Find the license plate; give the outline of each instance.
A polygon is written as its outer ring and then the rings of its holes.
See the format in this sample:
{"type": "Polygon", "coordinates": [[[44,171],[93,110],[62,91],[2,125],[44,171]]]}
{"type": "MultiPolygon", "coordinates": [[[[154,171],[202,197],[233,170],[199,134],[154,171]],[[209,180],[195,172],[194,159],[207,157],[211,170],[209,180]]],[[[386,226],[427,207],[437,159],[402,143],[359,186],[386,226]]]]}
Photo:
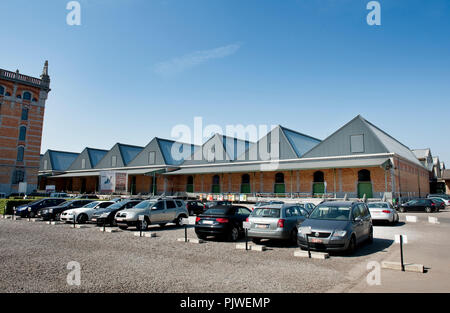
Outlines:
{"type": "Polygon", "coordinates": [[[265,224],[258,224],[257,223],[256,228],[265,229],[269,228],[269,225],[265,224]]]}
{"type": "Polygon", "coordinates": [[[206,224],[210,224],[210,225],[214,223],[213,221],[209,220],[205,220],[201,223],[206,224]]]}
{"type": "Polygon", "coordinates": [[[320,239],[314,238],[310,238],[310,241],[313,243],[321,243],[324,242],[320,239]]]}

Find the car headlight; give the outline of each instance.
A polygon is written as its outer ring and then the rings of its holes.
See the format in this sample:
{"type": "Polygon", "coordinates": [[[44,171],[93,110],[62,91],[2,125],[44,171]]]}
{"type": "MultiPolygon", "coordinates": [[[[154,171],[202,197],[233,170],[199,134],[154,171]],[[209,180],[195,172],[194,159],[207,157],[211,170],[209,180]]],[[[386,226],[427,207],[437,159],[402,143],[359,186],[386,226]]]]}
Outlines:
{"type": "Polygon", "coordinates": [[[335,232],[334,230],[333,237],[344,237],[347,233],[347,231],[343,230],[336,230],[335,232]]]}

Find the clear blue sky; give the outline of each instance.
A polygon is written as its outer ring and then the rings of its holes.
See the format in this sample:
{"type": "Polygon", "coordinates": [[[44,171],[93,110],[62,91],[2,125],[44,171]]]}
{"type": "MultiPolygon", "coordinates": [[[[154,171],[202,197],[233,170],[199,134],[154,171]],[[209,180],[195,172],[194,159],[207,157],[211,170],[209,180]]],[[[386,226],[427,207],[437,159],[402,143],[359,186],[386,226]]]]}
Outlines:
{"type": "Polygon", "coordinates": [[[26,1],[0,1],[0,32],[2,39],[0,54],[0,67],[34,76],[40,76],[44,60],[48,59],[52,90],[47,103],[42,146],[42,152],[49,148],[80,152],[85,146],[109,149],[117,142],[145,145],[155,136],[169,138],[172,127],[179,123],[192,125],[194,116],[202,116],[205,124],[278,124],[323,139],[359,113],[411,148],[429,148],[450,166],[449,120],[450,114],[450,0],[381,0],[381,26],[368,26],[366,22],[368,0],[269,0],[81,0],[81,26],[67,26],[66,21],[66,0],[26,1]]]}

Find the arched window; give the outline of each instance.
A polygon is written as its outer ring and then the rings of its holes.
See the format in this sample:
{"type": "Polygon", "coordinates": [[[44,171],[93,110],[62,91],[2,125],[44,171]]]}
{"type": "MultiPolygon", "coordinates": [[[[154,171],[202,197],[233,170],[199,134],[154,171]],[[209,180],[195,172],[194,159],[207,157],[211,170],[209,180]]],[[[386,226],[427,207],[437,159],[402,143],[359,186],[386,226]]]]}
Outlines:
{"type": "Polygon", "coordinates": [[[28,108],[24,108],[22,109],[21,120],[26,121],[24,120],[28,120],[28,110],[29,112],[28,108]]]}
{"type": "Polygon", "coordinates": [[[186,191],[189,192],[193,192],[194,181],[194,177],[192,176],[188,176],[187,179],[186,191]]]}
{"type": "Polygon", "coordinates": [[[314,174],[314,180],[312,181],[317,182],[322,182],[323,184],[324,180],[324,173],[321,171],[316,171],[314,174]]]}
{"type": "Polygon", "coordinates": [[[19,140],[21,141],[25,141],[26,137],[26,128],[25,126],[21,126],[20,128],[19,135],[19,140]]]}
{"type": "Polygon", "coordinates": [[[243,174],[241,178],[241,193],[249,193],[251,192],[250,183],[250,175],[248,174],[243,174]]]}
{"type": "Polygon", "coordinates": [[[284,174],[282,173],[276,173],[275,178],[275,183],[280,184],[284,184],[284,174]]]}
{"type": "Polygon", "coordinates": [[[371,181],[371,177],[370,172],[369,170],[363,169],[358,172],[358,181],[361,182],[369,182],[371,181]]]}
{"type": "Polygon", "coordinates": [[[212,193],[220,193],[220,179],[219,175],[214,175],[212,179],[212,193]]]}
{"type": "Polygon", "coordinates": [[[274,192],[277,193],[285,193],[284,175],[283,173],[276,173],[275,176],[274,192]]]}
{"type": "Polygon", "coordinates": [[[31,101],[32,95],[30,92],[26,91],[23,93],[23,100],[27,100],[31,101]]]}
{"type": "Polygon", "coordinates": [[[0,86],[0,95],[4,95],[5,89],[3,86],[0,86]]]}
{"type": "Polygon", "coordinates": [[[17,161],[22,162],[24,158],[24,146],[23,148],[22,146],[18,148],[17,153],[17,161]]]}

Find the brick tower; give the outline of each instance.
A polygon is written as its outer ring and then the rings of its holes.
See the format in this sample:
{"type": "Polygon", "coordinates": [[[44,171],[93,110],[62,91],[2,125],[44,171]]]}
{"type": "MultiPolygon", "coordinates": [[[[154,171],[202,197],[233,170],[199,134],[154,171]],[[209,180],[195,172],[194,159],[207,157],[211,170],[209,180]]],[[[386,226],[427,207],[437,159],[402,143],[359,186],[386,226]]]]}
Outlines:
{"type": "Polygon", "coordinates": [[[9,194],[19,192],[19,186],[28,193],[37,190],[39,164],[45,105],[50,88],[50,78],[48,74],[48,61],[46,61],[40,79],[20,74],[18,70],[14,73],[0,68],[0,193],[9,194]]]}

